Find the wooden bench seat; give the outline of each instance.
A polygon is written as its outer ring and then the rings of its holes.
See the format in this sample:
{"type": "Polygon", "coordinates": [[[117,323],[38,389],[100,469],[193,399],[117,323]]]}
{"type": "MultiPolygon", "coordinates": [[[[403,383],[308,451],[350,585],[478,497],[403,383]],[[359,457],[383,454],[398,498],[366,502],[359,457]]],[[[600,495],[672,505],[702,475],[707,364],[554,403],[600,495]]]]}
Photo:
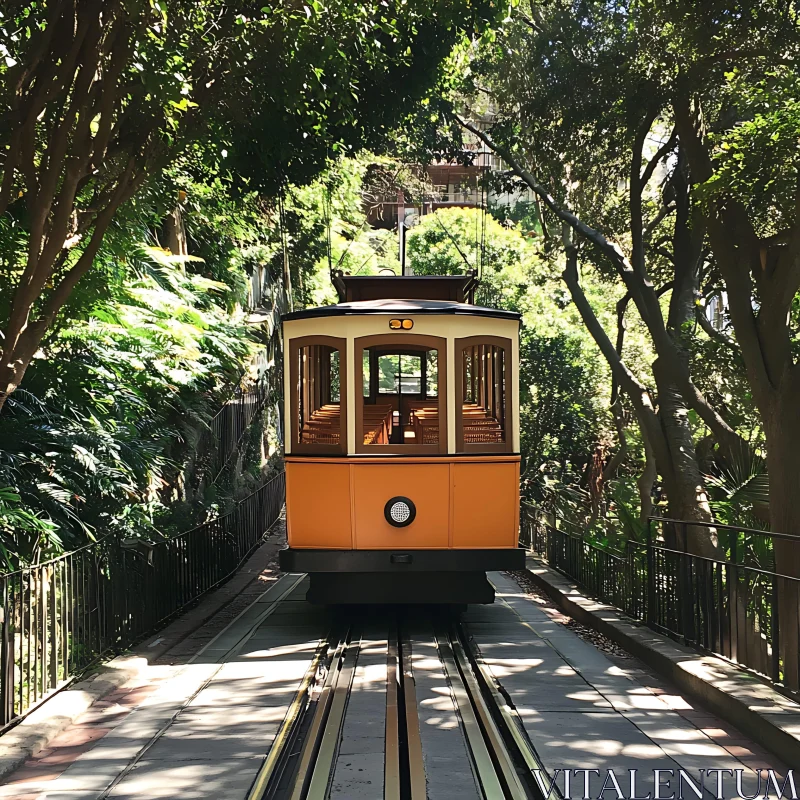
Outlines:
{"type": "Polygon", "coordinates": [[[341,424],[341,410],[339,404],[326,404],[313,412],[310,418],[303,423],[300,437],[301,443],[316,444],[340,444],[341,440],[340,430],[341,424]]]}
{"type": "MultiPolygon", "coordinates": [[[[328,404],[316,410],[303,426],[301,437],[301,443],[341,444],[341,411],[338,404],[328,404]]],[[[488,414],[485,408],[476,404],[464,404],[462,411],[464,442],[472,444],[483,443],[499,443],[503,441],[503,431],[498,421],[488,414]]],[[[388,444],[391,440],[394,413],[391,404],[363,405],[363,444],[388,444]]],[[[429,401],[416,401],[409,404],[410,424],[416,442],[420,444],[438,444],[440,435],[438,406],[431,405],[429,401]]]]}
{"type": "Polygon", "coordinates": [[[391,404],[380,404],[372,405],[364,404],[363,409],[363,444],[389,444],[393,425],[393,410],[391,404]]]}

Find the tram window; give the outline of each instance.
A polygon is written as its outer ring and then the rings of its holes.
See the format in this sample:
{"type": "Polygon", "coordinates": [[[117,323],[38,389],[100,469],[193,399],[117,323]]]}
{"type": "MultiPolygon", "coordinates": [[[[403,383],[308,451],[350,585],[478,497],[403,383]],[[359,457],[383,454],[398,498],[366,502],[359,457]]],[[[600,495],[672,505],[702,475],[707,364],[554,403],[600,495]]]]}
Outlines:
{"type": "Polygon", "coordinates": [[[462,395],[457,424],[461,446],[467,449],[477,450],[487,446],[491,449],[508,444],[507,411],[508,401],[507,366],[509,349],[506,345],[470,340],[470,344],[461,347],[459,375],[462,395]]]}
{"type": "Polygon", "coordinates": [[[361,441],[364,445],[405,446],[418,445],[439,445],[438,350],[420,347],[404,349],[399,347],[376,346],[364,349],[362,361],[363,379],[363,396],[361,441]]]}
{"type": "Polygon", "coordinates": [[[323,445],[336,446],[342,444],[341,374],[340,351],[333,347],[321,344],[312,344],[296,348],[293,374],[296,392],[294,413],[297,421],[294,436],[295,444],[316,446],[323,445]]]}
{"type": "Polygon", "coordinates": [[[421,387],[422,373],[421,355],[396,354],[383,354],[378,356],[378,394],[405,394],[422,395],[421,387]]]}

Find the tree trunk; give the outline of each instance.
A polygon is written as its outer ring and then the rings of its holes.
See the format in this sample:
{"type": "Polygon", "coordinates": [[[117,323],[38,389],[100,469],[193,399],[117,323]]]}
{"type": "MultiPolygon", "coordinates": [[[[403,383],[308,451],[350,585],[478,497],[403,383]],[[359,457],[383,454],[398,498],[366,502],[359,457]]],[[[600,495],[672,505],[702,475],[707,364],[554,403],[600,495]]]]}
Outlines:
{"type": "MultiPolygon", "coordinates": [[[[688,409],[680,389],[668,380],[661,363],[657,360],[652,366],[658,390],[659,417],[669,451],[670,469],[661,469],[667,495],[670,517],[676,519],[712,523],[713,519],[701,472],[696,457],[693,438],[688,418],[688,409]]],[[[703,526],[691,527],[686,531],[679,531],[679,545],[694,554],[709,557],[719,557],[718,544],[714,530],[703,526]],[[687,538],[683,541],[684,533],[687,538]]]]}
{"type": "Polygon", "coordinates": [[[645,454],[645,464],[643,469],[636,482],[640,498],[640,520],[643,525],[648,525],[648,519],[652,514],[652,498],[653,486],[657,477],[657,468],[655,456],[653,449],[646,431],[643,426],[640,426],[643,442],[645,454]]]}
{"type": "MultiPolygon", "coordinates": [[[[22,381],[26,371],[39,347],[41,341],[43,326],[39,323],[29,323],[15,338],[15,346],[6,348],[0,355],[0,411],[1,413],[8,397],[15,391],[22,381]]],[[[7,340],[11,338],[10,329],[6,329],[7,340]]]]}
{"type": "Polygon", "coordinates": [[[166,243],[167,247],[173,255],[182,256],[188,256],[188,251],[187,240],[183,218],[183,213],[180,206],[177,206],[168,216],[165,222],[166,243]]]}
{"type": "MultiPolygon", "coordinates": [[[[649,393],[642,382],[637,379],[625,364],[595,314],[580,285],[577,264],[577,251],[573,245],[567,248],[566,267],[562,276],[588,330],[606,359],[620,386],[625,390],[633,405],[644,437],[651,443],[657,469],[663,478],[667,492],[671,514],[674,518],[709,523],[713,521],[700,470],[696,458],[684,395],[671,379],[671,372],[659,358],[652,367],[659,394],[658,411],[654,409],[649,393]]],[[[688,550],[705,555],[717,554],[715,537],[708,528],[689,529],[688,550]]]]}
{"type": "MultiPolygon", "coordinates": [[[[776,393],[772,407],[764,416],[766,437],[768,442],[767,461],[770,484],[770,521],[773,532],[800,536],[800,472],[797,468],[797,455],[800,451],[800,394],[795,387],[788,386],[776,393]]],[[[785,684],[792,689],[800,689],[800,665],[798,653],[800,646],[800,594],[797,581],[779,579],[779,621],[780,653],[783,666],[785,684]]],[[[775,538],[774,547],[776,573],[800,579],[800,542],[775,538]]]]}

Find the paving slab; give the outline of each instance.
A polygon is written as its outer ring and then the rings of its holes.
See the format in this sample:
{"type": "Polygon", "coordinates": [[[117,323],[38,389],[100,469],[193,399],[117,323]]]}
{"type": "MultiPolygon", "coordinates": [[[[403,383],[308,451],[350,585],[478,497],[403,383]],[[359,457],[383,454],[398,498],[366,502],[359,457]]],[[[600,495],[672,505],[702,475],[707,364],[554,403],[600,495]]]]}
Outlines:
{"type": "Polygon", "coordinates": [[[331,800],[362,800],[383,798],[384,790],[386,711],[387,696],[386,692],[388,647],[387,631],[384,626],[369,625],[361,636],[359,653],[353,676],[352,688],[345,714],[338,756],[335,766],[330,793],[331,800]]]}
{"type": "MultiPolygon", "coordinates": [[[[638,769],[641,792],[654,791],[653,769],[685,770],[696,777],[700,768],[745,769],[745,789],[755,788],[755,775],[727,749],[716,743],[701,726],[672,708],[667,699],[645,687],[602,652],[550,616],[505,575],[491,573],[498,594],[496,604],[480,613],[480,624],[473,627],[471,610],[464,616],[468,629],[496,680],[510,696],[530,740],[551,777],[560,769],[559,786],[563,789],[563,770],[598,769],[600,774],[589,774],[590,795],[597,797],[609,768],[619,777],[627,775],[629,769],[638,769]],[[515,648],[504,642],[511,620],[540,639],[515,648]],[[504,626],[502,635],[494,636],[488,623],[491,614],[504,626]],[[575,707],[582,701],[592,707],[575,707]]],[[[582,774],[570,789],[571,797],[583,797],[584,790],[582,774]]]]}
{"type": "Polygon", "coordinates": [[[362,753],[357,756],[341,754],[337,761],[334,776],[332,782],[329,797],[345,800],[384,800],[384,758],[382,750],[380,753],[362,753]]]}
{"type": "Polygon", "coordinates": [[[233,616],[277,582],[279,575],[268,567],[285,540],[285,526],[281,520],[270,532],[270,539],[258,549],[229,581],[200,599],[196,606],[188,609],[157,634],[134,648],[133,653],[117,657],[71,687],[58,693],[33,712],[19,725],[0,738],[0,782],[37,752],[47,747],[97,703],[145,675],[151,680],[155,663],[169,653],[179,651],[190,638],[190,652],[196,652],[199,640],[212,638],[233,616]]]}
{"type": "MultiPolygon", "coordinates": [[[[21,797],[31,793],[36,800],[45,797],[97,797],[115,783],[110,797],[244,798],[270,746],[315,652],[325,625],[309,622],[318,618],[312,609],[303,630],[292,633],[284,626],[272,627],[272,616],[263,616],[269,605],[254,602],[213,637],[201,637],[203,649],[177,657],[178,663],[151,667],[156,687],[131,709],[112,718],[98,714],[83,726],[101,733],[71,759],[64,757],[64,763],[49,763],[46,754],[20,772],[21,778],[0,789],[0,797],[21,797]],[[243,652],[250,636],[259,636],[256,646],[243,652]]],[[[270,593],[273,600],[283,591],[278,583],[270,593]]]]}
{"type": "Polygon", "coordinates": [[[160,762],[142,761],[131,771],[124,781],[113,790],[108,797],[129,800],[141,800],[145,798],[173,798],[178,797],[187,800],[244,800],[261,764],[262,758],[253,758],[246,760],[227,761],[219,759],[201,760],[176,764],[167,764],[160,762]]]}
{"type": "Polygon", "coordinates": [[[427,782],[428,800],[480,800],[482,793],[478,787],[461,722],[453,696],[442,666],[433,632],[427,625],[410,630],[411,658],[416,695],[422,748],[427,782]]]}
{"type": "MultiPolygon", "coordinates": [[[[697,652],[651,630],[614,607],[604,604],[585,594],[577,584],[551,568],[539,558],[529,555],[527,574],[543,595],[563,611],[626,649],[675,686],[688,697],[702,703],[720,719],[744,730],[791,768],[800,769],[800,704],[780,693],[765,681],[723,658],[697,652]]],[[[525,595],[518,588],[517,597],[525,595]]]]}

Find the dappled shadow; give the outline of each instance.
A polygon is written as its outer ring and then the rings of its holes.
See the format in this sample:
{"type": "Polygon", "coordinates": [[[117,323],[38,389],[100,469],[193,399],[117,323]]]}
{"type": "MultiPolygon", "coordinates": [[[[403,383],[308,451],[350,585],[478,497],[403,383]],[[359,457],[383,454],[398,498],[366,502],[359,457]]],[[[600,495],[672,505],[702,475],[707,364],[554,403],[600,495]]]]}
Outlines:
{"type": "Polygon", "coordinates": [[[17,797],[26,792],[47,793],[41,797],[57,798],[76,791],[86,798],[97,796],[122,775],[109,797],[138,797],[243,798],[273,740],[327,630],[328,614],[310,608],[303,615],[304,598],[289,596],[284,607],[276,608],[272,616],[264,616],[268,603],[255,602],[212,639],[198,636],[200,649],[177,648],[171,663],[145,667],[138,680],[149,692],[121,714],[97,718],[86,724],[102,725],[101,734],[86,751],[50,774],[20,774],[22,780],[0,790],[0,796],[17,797]],[[130,769],[135,758],[141,759],[130,769]]]}
{"type": "MultiPolygon", "coordinates": [[[[598,769],[601,774],[589,776],[590,796],[598,796],[608,769],[613,769],[627,793],[629,769],[638,769],[637,792],[641,795],[654,790],[653,769],[682,769],[699,781],[699,769],[745,769],[744,788],[752,794],[758,785],[754,774],[736,757],[678,711],[691,707],[679,696],[656,693],[633,678],[632,670],[620,669],[608,656],[579,637],[538,603],[533,602],[507,579],[499,582],[497,604],[465,614],[465,625],[481,656],[516,711],[531,742],[548,771],[598,769]]],[[[572,798],[585,795],[582,772],[568,789],[572,798]]],[[[731,777],[726,796],[735,795],[735,783],[731,777]]],[[[563,771],[557,784],[564,791],[563,771]]]]}

